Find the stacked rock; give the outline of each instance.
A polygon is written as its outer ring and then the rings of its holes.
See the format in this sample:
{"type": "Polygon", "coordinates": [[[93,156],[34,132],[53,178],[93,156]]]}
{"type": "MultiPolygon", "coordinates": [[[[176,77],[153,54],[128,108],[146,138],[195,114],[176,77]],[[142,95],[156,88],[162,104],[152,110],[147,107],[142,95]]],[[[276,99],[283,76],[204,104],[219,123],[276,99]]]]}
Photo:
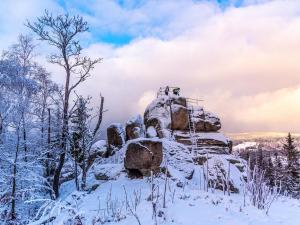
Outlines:
{"type": "Polygon", "coordinates": [[[163,140],[174,140],[187,146],[192,151],[196,151],[198,155],[210,153],[219,154],[228,154],[230,151],[231,141],[218,131],[221,129],[221,123],[219,117],[212,113],[205,110],[200,106],[190,105],[189,99],[176,95],[160,95],[149,104],[144,113],[144,117],[139,116],[131,118],[124,126],[120,124],[113,124],[107,128],[108,147],[113,152],[123,147],[125,154],[124,165],[127,170],[142,176],[149,175],[151,171],[159,171],[161,162],[163,161],[163,140]]]}

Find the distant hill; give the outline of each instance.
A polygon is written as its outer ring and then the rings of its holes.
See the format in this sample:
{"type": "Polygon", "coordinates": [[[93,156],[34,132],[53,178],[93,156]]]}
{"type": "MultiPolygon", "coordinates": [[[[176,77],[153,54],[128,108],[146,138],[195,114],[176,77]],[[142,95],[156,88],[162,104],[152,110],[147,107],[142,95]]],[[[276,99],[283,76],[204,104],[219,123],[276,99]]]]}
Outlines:
{"type": "MultiPolygon", "coordinates": [[[[230,137],[233,140],[247,140],[263,138],[283,138],[287,136],[287,133],[283,132],[245,132],[243,133],[226,133],[226,135],[230,137]]],[[[298,138],[300,137],[300,133],[292,133],[292,136],[298,138]]]]}

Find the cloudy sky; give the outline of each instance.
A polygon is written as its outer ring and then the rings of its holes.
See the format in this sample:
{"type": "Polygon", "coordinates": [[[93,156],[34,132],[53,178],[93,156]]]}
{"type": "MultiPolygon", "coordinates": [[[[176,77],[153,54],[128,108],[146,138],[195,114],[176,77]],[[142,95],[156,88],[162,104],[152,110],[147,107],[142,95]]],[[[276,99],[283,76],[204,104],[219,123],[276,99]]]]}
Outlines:
{"type": "MultiPolygon", "coordinates": [[[[26,19],[33,20],[47,9],[55,14],[60,13],[81,14],[90,24],[90,32],[82,37],[85,53],[93,57],[104,57],[103,61],[92,73],[92,77],[77,91],[86,95],[93,95],[95,102],[100,93],[105,96],[107,112],[105,116],[105,125],[111,122],[124,122],[128,117],[141,113],[154,96],[159,87],[167,85],[181,87],[183,95],[203,99],[205,108],[219,115],[223,124],[223,132],[237,132],[260,131],[300,132],[300,0],[234,0],[214,0],[210,1],[190,0],[45,0],[0,0],[0,49],[4,49],[14,42],[18,34],[30,32],[23,25],[26,19]]],[[[63,73],[55,66],[48,66],[54,79],[60,83],[63,79],[63,73]]],[[[45,64],[44,56],[52,51],[40,43],[39,48],[39,60],[45,64]]]]}

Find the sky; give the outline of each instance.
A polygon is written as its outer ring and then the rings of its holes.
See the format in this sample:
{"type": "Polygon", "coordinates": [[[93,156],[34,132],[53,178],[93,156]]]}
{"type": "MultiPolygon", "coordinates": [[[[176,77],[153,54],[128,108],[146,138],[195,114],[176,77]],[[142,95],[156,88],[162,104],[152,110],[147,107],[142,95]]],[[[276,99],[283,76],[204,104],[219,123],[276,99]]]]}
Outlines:
{"type": "MultiPolygon", "coordinates": [[[[203,99],[202,106],[220,116],[222,125],[223,132],[250,132],[255,131],[300,132],[300,0],[211,0],[84,0],[0,0],[0,50],[6,49],[16,40],[19,33],[30,33],[24,24],[27,20],[33,21],[47,9],[54,14],[68,13],[82,15],[89,25],[90,31],[81,37],[82,43],[85,48],[84,53],[92,57],[103,57],[103,62],[96,67],[89,78],[78,90],[81,94],[93,96],[93,104],[96,105],[100,92],[105,98],[105,106],[108,110],[105,114],[104,127],[113,122],[125,122],[128,118],[137,114],[143,114],[145,108],[155,96],[159,87],[168,85],[181,87],[181,91],[184,96],[203,99]]],[[[49,69],[54,80],[62,82],[65,77],[62,70],[46,62],[46,57],[52,50],[43,43],[37,42],[39,51],[38,60],[49,69]]]]}

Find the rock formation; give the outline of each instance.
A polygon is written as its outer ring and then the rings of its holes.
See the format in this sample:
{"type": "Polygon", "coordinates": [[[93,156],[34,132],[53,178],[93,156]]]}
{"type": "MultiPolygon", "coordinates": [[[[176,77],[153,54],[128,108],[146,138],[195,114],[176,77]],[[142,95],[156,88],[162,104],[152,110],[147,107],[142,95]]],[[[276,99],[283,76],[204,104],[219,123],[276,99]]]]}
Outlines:
{"type": "MultiPolygon", "coordinates": [[[[161,94],[149,104],[144,113],[144,119],[140,116],[131,118],[125,125],[125,129],[121,124],[113,124],[107,128],[108,145],[108,149],[121,150],[117,152],[124,158],[124,166],[130,177],[136,177],[149,176],[151,171],[155,173],[162,171],[166,171],[168,164],[173,170],[168,170],[168,174],[175,179],[189,179],[187,180],[199,179],[199,175],[193,175],[201,169],[196,169],[196,166],[202,167],[206,164],[210,165],[210,169],[206,169],[206,173],[213,174],[209,176],[210,183],[218,188],[223,188],[229,164],[233,164],[232,169],[237,173],[244,174],[244,167],[242,161],[230,155],[232,143],[226,136],[219,131],[221,128],[221,122],[218,116],[205,110],[190,99],[175,95],[167,95],[161,94]],[[231,163],[235,160],[235,164],[231,163]],[[216,172],[217,176],[213,176],[216,172]],[[176,177],[180,174],[181,177],[176,177]]],[[[230,190],[234,193],[240,184],[229,180],[230,190]]],[[[97,174],[95,175],[97,179],[108,179],[110,178],[98,170],[97,174]]],[[[206,175],[202,172],[203,180],[206,175]]]]}

